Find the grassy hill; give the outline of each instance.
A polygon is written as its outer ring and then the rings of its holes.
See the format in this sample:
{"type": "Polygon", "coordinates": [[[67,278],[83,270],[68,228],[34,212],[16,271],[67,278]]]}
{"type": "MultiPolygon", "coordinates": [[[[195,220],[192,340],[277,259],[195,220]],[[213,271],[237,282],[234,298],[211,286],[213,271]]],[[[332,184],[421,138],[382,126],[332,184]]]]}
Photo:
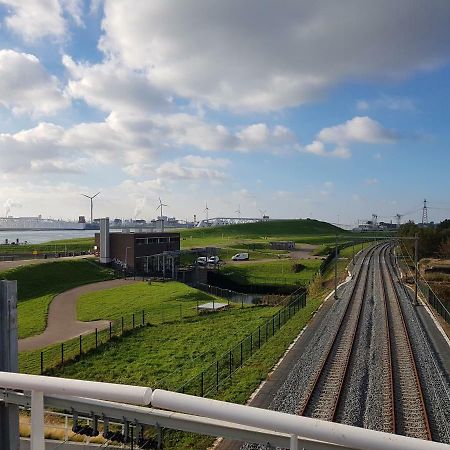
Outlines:
{"type": "Polygon", "coordinates": [[[55,295],[81,285],[113,278],[114,274],[111,270],[102,268],[87,260],[70,260],[23,266],[0,273],[0,279],[17,280],[18,284],[18,329],[20,338],[28,337],[41,332],[45,330],[48,306],[55,295]]]}
{"type": "Polygon", "coordinates": [[[189,229],[181,231],[182,243],[182,247],[188,247],[210,245],[216,245],[220,246],[229,245],[234,242],[244,241],[259,242],[266,242],[271,239],[282,240],[292,240],[299,243],[325,243],[332,242],[336,233],[341,234],[349,234],[349,232],[328,223],[309,219],[292,219],[287,220],[276,220],[264,222],[223,226],[218,227],[189,229]]]}

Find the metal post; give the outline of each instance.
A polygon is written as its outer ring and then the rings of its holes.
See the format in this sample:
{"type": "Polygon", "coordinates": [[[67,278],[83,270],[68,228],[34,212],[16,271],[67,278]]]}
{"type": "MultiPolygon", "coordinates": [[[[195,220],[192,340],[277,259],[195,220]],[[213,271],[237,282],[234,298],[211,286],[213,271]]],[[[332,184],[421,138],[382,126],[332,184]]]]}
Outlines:
{"type": "Polygon", "coordinates": [[[110,320],[109,325],[109,338],[111,341],[112,335],[112,323],[110,320]]]}
{"type": "Polygon", "coordinates": [[[44,371],[44,362],[43,351],[41,351],[40,354],[40,374],[42,375],[44,371]]]}
{"type": "Polygon", "coordinates": [[[201,372],[201,388],[200,397],[203,397],[204,395],[204,372],[201,372]]]}
{"type": "Polygon", "coordinates": [[[260,350],[261,346],[261,327],[259,324],[258,329],[258,347],[260,350]]]}
{"type": "Polygon", "coordinates": [[[80,335],[79,338],[79,353],[81,357],[82,351],[82,335],[80,335]]]}
{"type": "Polygon", "coordinates": [[[132,317],[132,327],[134,330],[135,326],[135,315],[133,312],[132,317]]]}
{"type": "Polygon", "coordinates": [[[43,392],[33,390],[31,393],[31,435],[30,450],[45,450],[44,429],[44,409],[43,392]]]}
{"type": "Polygon", "coordinates": [[[218,392],[219,388],[219,360],[216,360],[216,389],[218,392]]]}
{"type": "MultiPolygon", "coordinates": [[[[17,281],[12,281],[2,280],[0,283],[0,371],[11,372],[18,372],[18,348],[17,325],[17,281]]],[[[19,413],[18,406],[0,402],[0,448],[6,450],[18,450],[20,445],[19,438],[19,413]]]]}
{"type": "Polygon", "coordinates": [[[95,328],[95,347],[97,350],[98,346],[98,330],[99,329],[95,328]]]}
{"type": "Polygon", "coordinates": [[[352,265],[354,265],[355,249],[355,242],[353,239],[352,244],[352,265]]]}
{"type": "Polygon", "coordinates": [[[334,282],[335,288],[334,293],[334,297],[337,301],[338,297],[337,292],[337,274],[338,256],[338,236],[336,233],[335,248],[335,268],[334,272],[335,272],[334,282]]]}
{"type": "Polygon", "coordinates": [[[298,437],[295,435],[291,435],[290,438],[290,450],[298,450],[298,437]]]}
{"type": "Polygon", "coordinates": [[[243,362],[243,341],[241,341],[240,344],[240,365],[242,368],[243,362]]]}
{"type": "Polygon", "coordinates": [[[144,326],[145,322],[145,310],[142,310],[142,326],[144,326]]]}
{"type": "Polygon", "coordinates": [[[64,343],[61,343],[61,364],[64,364],[64,343]]]}
{"type": "Polygon", "coordinates": [[[121,316],[121,334],[123,334],[124,330],[124,318],[125,317],[121,316]]]}
{"type": "Polygon", "coordinates": [[[414,260],[415,268],[415,299],[414,304],[417,305],[418,303],[418,235],[416,232],[415,237],[415,262],[414,260]]]}

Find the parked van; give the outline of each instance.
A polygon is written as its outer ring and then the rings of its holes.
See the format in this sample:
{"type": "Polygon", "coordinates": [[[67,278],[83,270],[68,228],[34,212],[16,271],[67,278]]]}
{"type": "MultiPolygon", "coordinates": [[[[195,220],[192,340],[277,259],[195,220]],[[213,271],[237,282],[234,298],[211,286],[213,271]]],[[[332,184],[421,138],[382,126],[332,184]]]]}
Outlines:
{"type": "Polygon", "coordinates": [[[232,258],[233,261],[238,261],[249,260],[249,254],[247,253],[239,253],[235,255],[232,258]]]}

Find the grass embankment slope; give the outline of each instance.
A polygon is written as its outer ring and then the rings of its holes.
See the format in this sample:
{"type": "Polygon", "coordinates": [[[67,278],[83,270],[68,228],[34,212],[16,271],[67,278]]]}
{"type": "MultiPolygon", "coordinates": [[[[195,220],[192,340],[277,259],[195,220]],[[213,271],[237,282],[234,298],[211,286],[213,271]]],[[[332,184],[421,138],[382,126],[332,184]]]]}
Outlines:
{"type": "Polygon", "coordinates": [[[228,264],[221,269],[221,273],[239,284],[268,284],[301,285],[306,286],[318,271],[323,260],[317,259],[302,260],[282,259],[278,261],[256,262],[247,262],[243,264],[228,264]],[[295,265],[300,265],[304,267],[297,272],[295,270],[295,265]]]}
{"type": "Polygon", "coordinates": [[[45,329],[47,316],[48,306],[55,295],[80,285],[113,278],[113,274],[110,270],[102,268],[89,261],[81,260],[71,260],[45,263],[19,267],[0,273],[0,279],[18,280],[18,325],[19,337],[22,338],[38,334],[45,329]]]}
{"type": "Polygon", "coordinates": [[[150,285],[143,282],[116,288],[94,292],[81,296],[77,304],[77,313],[78,319],[83,321],[96,320],[116,320],[124,316],[128,317],[133,313],[139,313],[145,309],[146,320],[153,324],[160,322],[162,317],[166,321],[171,319],[178,320],[182,317],[197,315],[196,306],[203,303],[223,300],[178,282],[154,282],[150,285]]]}
{"type": "Polygon", "coordinates": [[[39,254],[47,254],[50,256],[55,253],[68,252],[79,252],[92,250],[94,245],[94,239],[92,236],[87,238],[80,238],[49,241],[44,243],[32,244],[7,245],[3,244],[0,245],[0,254],[29,254],[36,252],[39,254]]]}
{"type": "Polygon", "coordinates": [[[210,245],[225,246],[242,242],[261,243],[269,245],[270,240],[290,240],[300,243],[322,244],[334,241],[337,232],[341,235],[350,233],[335,226],[328,223],[315,220],[305,219],[294,219],[292,220],[274,220],[262,222],[206,228],[200,228],[181,230],[182,244],[185,248],[210,245]]]}

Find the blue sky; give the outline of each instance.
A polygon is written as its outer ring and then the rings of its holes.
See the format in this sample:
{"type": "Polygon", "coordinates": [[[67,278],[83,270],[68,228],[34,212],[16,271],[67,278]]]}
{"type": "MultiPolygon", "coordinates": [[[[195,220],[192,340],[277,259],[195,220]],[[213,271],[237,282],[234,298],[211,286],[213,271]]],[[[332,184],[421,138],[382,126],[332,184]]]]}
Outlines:
{"type": "Polygon", "coordinates": [[[0,161],[2,186],[0,200],[5,213],[70,218],[88,214],[88,203],[80,194],[101,191],[95,206],[96,216],[154,218],[158,196],[169,205],[166,213],[181,218],[203,217],[206,202],[211,216],[233,216],[239,205],[244,216],[259,216],[263,210],[272,217],[312,217],[350,225],[375,213],[384,220],[391,220],[395,214],[408,212],[404,219],[420,220],[420,203],[427,197],[432,221],[450,216],[450,140],[448,107],[450,96],[450,4],[444,0],[421,2],[360,1],[332,2],[327,1],[243,2],[153,0],[149,2],[57,0],[0,0],[0,161]]]}

